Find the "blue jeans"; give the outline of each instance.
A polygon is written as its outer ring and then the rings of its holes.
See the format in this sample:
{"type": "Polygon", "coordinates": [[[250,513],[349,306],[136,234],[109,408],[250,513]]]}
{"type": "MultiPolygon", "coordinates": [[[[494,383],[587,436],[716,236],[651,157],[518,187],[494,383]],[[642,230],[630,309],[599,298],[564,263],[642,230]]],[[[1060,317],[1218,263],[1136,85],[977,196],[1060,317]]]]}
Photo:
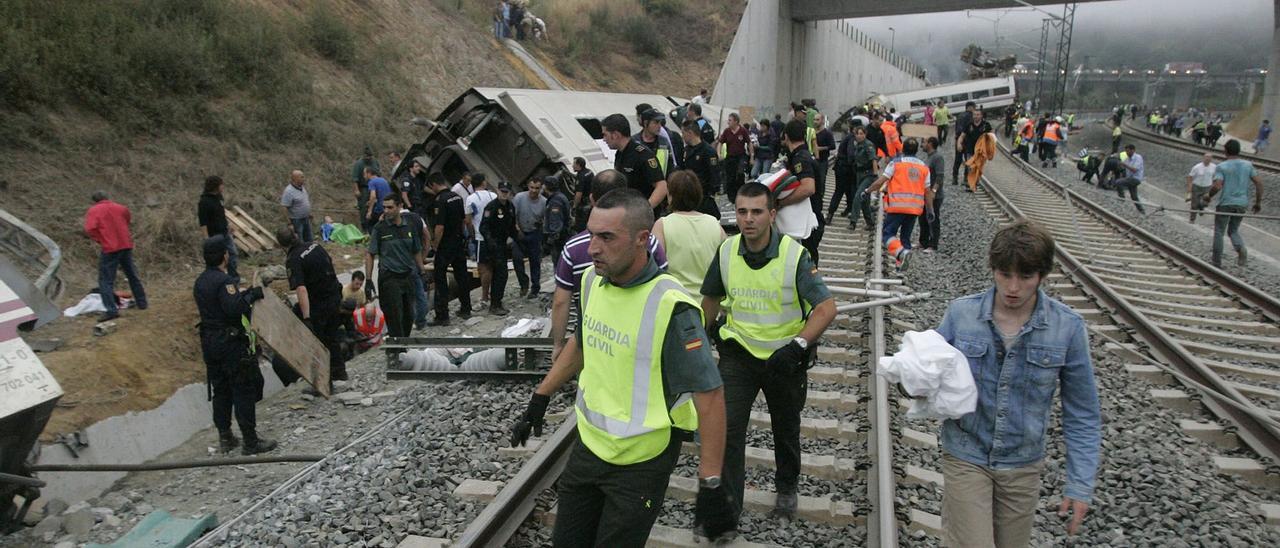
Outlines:
{"type": "Polygon", "coordinates": [[[109,253],[103,252],[100,257],[98,286],[107,315],[115,315],[119,313],[115,298],[114,286],[118,269],[123,269],[127,278],[138,309],[146,309],[148,306],[144,288],[133,260],[132,249],[124,249],[109,253]]]}
{"type": "MultiPolygon", "coordinates": [[[[517,239],[516,243],[522,257],[528,259],[528,275],[530,291],[537,293],[540,289],[540,277],[543,235],[539,230],[530,232],[525,232],[517,239]]],[[[525,266],[517,259],[516,268],[518,277],[522,281],[526,277],[522,275],[525,266]]]]}
{"type": "Polygon", "coordinates": [[[414,307],[414,325],[420,328],[426,325],[429,306],[429,301],[427,292],[425,288],[425,283],[420,272],[417,272],[410,275],[411,280],[415,297],[414,307]]]}
{"type": "Polygon", "coordinates": [[[309,217],[290,219],[294,231],[300,241],[305,243],[312,241],[313,237],[311,223],[309,217]]]}
{"type": "MultiPolygon", "coordinates": [[[[1240,254],[1245,252],[1245,243],[1243,238],[1239,233],[1239,229],[1244,217],[1232,215],[1214,215],[1214,228],[1212,248],[1212,263],[1216,266],[1220,266],[1224,248],[1224,235],[1229,237],[1234,249],[1240,254]]],[[[1245,206],[1218,205],[1216,210],[1225,213],[1245,213],[1245,206]]]]}
{"type": "Polygon", "coordinates": [[[899,213],[886,213],[884,220],[884,227],[882,239],[886,245],[893,236],[898,236],[902,245],[906,249],[912,249],[911,237],[918,215],[899,213]]]}

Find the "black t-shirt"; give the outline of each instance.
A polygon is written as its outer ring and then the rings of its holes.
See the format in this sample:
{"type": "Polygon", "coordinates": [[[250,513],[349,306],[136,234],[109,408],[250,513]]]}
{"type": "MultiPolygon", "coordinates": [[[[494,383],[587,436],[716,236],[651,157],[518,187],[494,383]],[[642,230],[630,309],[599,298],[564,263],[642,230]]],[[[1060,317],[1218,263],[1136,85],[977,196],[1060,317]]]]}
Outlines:
{"type": "Polygon", "coordinates": [[[207,227],[209,236],[228,233],[228,223],[226,217],[221,195],[205,193],[200,196],[197,212],[199,225],[207,227]]]}
{"type": "Polygon", "coordinates": [[[685,147],[686,154],[683,160],[683,167],[694,172],[699,177],[704,194],[714,194],[719,188],[719,176],[722,171],[719,166],[719,160],[716,152],[711,145],[705,142],[700,142],[695,145],[689,145],[685,147]]]}
{"type": "Polygon", "coordinates": [[[410,172],[406,171],[396,180],[395,189],[407,195],[414,211],[421,211],[427,207],[427,198],[424,190],[425,176],[414,177],[410,172]]]}
{"type": "Polygon", "coordinates": [[[802,144],[787,154],[787,168],[800,180],[807,178],[815,179],[815,193],[809,197],[814,213],[823,220],[822,201],[822,186],[817,180],[816,162],[806,145],[802,144]]]}
{"type": "Polygon", "coordinates": [[[983,135],[992,131],[990,124],[985,119],[979,124],[971,123],[961,131],[963,138],[963,149],[965,153],[970,154],[974,153],[977,141],[983,135]]]}
{"type": "Polygon", "coordinates": [[[647,199],[651,196],[657,182],[665,180],[655,154],[650,148],[633,140],[628,142],[627,146],[617,151],[615,157],[615,168],[626,176],[628,181],[628,187],[636,190],[647,199]]]}
{"type": "Polygon", "coordinates": [[[465,216],[462,198],[452,191],[442,191],[437,196],[430,209],[429,216],[433,233],[436,226],[444,226],[440,241],[437,244],[437,253],[461,251],[464,247],[465,237],[463,230],[465,216]]]}
{"type": "Polygon", "coordinates": [[[594,179],[594,173],[591,169],[584,169],[576,173],[576,178],[577,182],[575,191],[582,193],[584,201],[588,201],[590,196],[591,186],[594,179]]]}
{"type": "Polygon", "coordinates": [[[290,290],[305,286],[312,306],[318,306],[322,303],[337,304],[341,299],[341,286],[337,279],[331,259],[323,247],[317,241],[308,244],[298,243],[289,249],[286,265],[290,290]]]}
{"type": "Polygon", "coordinates": [[[829,159],[831,152],[835,147],[834,134],[828,129],[824,127],[821,131],[817,132],[815,140],[818,147],[827,149],[818,152],[817,161],[826,161],[829,159]]]}
{"type": "Polygon", "coordinates": [[[509,200],[504,202],[500,199],[493,199],[485,207],[483,212],[479,230],[483,238],[484,243],[488,246],[505,246],[508,238],[513,237],[516,233],[516,213],[513,203],[509,200]]]}

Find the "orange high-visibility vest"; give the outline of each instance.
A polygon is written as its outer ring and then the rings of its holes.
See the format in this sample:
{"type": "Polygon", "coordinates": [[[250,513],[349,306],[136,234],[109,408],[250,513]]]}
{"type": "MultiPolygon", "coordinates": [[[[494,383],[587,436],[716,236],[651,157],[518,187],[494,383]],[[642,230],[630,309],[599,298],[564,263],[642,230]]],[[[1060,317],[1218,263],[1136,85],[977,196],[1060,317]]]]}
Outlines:
{"type": "Polygon", "coordinates": [[[357,332],[360,336],[360,346],[367,348],[378,345],[381,341],[386,331],[386,325],[384,313],[380,308],[375,308],[375,314],[373,318],[368,318],[365,312],[366,308],[362,307],[353,312],[353,322],[357,332]]]}
{"type": "Polygon", "coordinates": [[[893,167],[893,174],[888,182],[884,200],[886,213],[895,213],[915,215],[923,215],[925,203],[925,190],[930,177],[930,169],[925,165],[917,161],[902,160],[895,163],[893,167]]]}
{"type": "Polygon", "coordinates": [[[1061,127],[1057,122],[1052,122],[1046,126],[1044,138],[1051,141],[1062,142],[1061,127]]]}
{"type": "Polygon", "coordinates": [[[1021,132],[1021,135],[1024,141],[1031,141],[1034,137],[1034,127],[1032,123],[1029,122],[1023,125],[1021,132]]]}
{"type": "Polygon", "coordinates": [[[890,121],[886,121],[881,124],[881,129],[884,134],[886,143],[886,147],[890,156],[898,156],[902,150],[902,145],[896,125],[890,121]]]}

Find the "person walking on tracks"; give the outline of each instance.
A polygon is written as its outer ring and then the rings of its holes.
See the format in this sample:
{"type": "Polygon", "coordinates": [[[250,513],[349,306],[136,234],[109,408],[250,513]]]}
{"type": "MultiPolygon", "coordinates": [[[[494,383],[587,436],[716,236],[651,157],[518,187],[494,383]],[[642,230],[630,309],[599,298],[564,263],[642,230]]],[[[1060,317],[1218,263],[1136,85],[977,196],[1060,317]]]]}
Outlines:
{"type": "Polygon", "coordinates": [[[1197,211],[1202,211],[1207,203],[1207,196],[1212,186],[1217,164],[1213,163],[1211,154],[1205,153],[1201,161],[1193,166],[1187,176],[1187,200],[1192,210],[1189,215],[1189,222],[1194,223],[1197,216],[1197,211]]]}
{"type": "Polygon", "coordinates": [[[1123,199],[1125,190],[1128,190],[1130,197],[1140,214],[1145,214],[1145,210],[1138,195],[1137,188],[1143,181],[1145,177],[1145,169],[1144,158],[1136,152],[1136,145],[1129,144],[1124,148],[1127,159],[1123,162],[1122,166],[1126,172],[1126,176],[1112,182],[1118,195],[1123,199]]]}
{"type": "Polygon", "coordinates": [[[133,259],[133,241],[131,235],[131,212],[127,207],[111,200],[105,191],[95,191],[91,197],[94,204],[87,210],[83,224],[84,233],[100,246],[98,288],[105,310],[99,321],[109,321],[119,316],[114,287],[118,270],[123,269],[129,284],[136,306],[140,310],[145,310],[148,306],[145,290],[133,259]]]}
{"type": "MultiPolygon", "coordinates": [[[[1240,142],[1232,138],[1225,145],[1226,160],[1219,164],[1213,176],[1214,183],[1209,192],[1207,200],[1220,193],[1216,211],[1229,214],[1243,214],[1249,202],[1249,185],[1251,181],[1255,189],[1253,213],[1260,213],[1263,194],[1263,186],[1255,168],[1251,162],[1239,158],[1240,142]]],[[[1238,255],[1237,262],[1240,267],[1247,263],[1247,251],[1243,237],[1239,233],[1239,228],[1243,218],[1238,215],[1229,215],[1217,214],[1214,218],[1214,237],[1212,251],[1212,263],[1220,268],[1223,249],[1223,240],[1224,234],[1230,237],[1232,244],[1238,255]]]]}
{"type": "Polygon", "coordinates": [[[340,330],[343,320],[339,310],[342,298],[342,287],[337,278],[331,258],[318,241],[307,242],[302,240],[295,228],[286,226],[278,229],[275,235],[279,244],[286,249],[286,267],[289,288],[296,291],[297,301],[303,322],[329,351],[329,382],[348,379],[340,345],[340,330]]]}
{"type": "Polygon", "coordinates": [[[943,203],[943,193],[945,178],[945,159],[939,149],[940,143],[936,137],[927,137],[924,142],[923,150],[926,164],[929,169],[929,186],[926,194],[925,215],[920,221],[920,246],[925,254],[936,252],[940,237],[941,217],[941,210],[943,203]]]}
{"type": "Polygon", "coordinates": [[[229,261],[227,239],[221,234],[203,240],[202,253],[206,269],[195,281],[193,292],[200,319],[199,328],[202,354],[206,367],[206,377],[212,404],[213,421],[219,433],[219,448],[224,454],[240,446],[242,454],[249,455],[271,451],[278,445],[275,441],[258,437],[256,427],[256,402],[261,401],[264,380],[259,368],[255,337],[249,327],[249,318],[254,302],[263,298],[263,287],[255,287],[242,291],[226,270],[229,261]],[[243,447],[230,428],[233,412],[244,440],[243,447]]]}
{"type": "Polygon", "coordinates": [[[596,202],[588,223],[591,236],[590,251],[594,264],[582,274],[580,328],[558,357],[511,429],[511,445],[523,445],[531,433],[540,435],[550,397],[575,375],[579,376],[576,401],[577,437],[559,482],[559,510],[552,538],[554,546],[643,547],[664,503],[665,492],[684,440],[697,428],[701,436],[700,477],[695,527],[711,539],[732,528],[728,490],[721,480],[721,462],[724,451],[724,389],[706,338],[698,305],[673,277],[661,271],[649,252],[650,231],[654,221],[651,203],[634,189],[613,190],[596,202]]]}
{"type": "Polygon", "coordinates": [[[736,212],[741,233],[722,243],[706,274],[700,291],[709,332],[715,336],[720,354],[720,373],[724,380],[728,422],[724,474],[734,505],[735,520],[743,508],[746,435],[753,404],[762,389],[770,411],[776,465],[775,484],[775,511],[782,515],[794,515],[798,501],[797,491],[801,466],[800,423],[807,392],[807,371],[813,362],[817,341],[837,313],[834,301],[806,250],[798,242],[772,227],[778,211],[775,199],[766,186],[755,182],[744,185],[737,195],[736,212]],[[724,324],[719,323],[721,309],[725,312],[724,324]]]}
{"type": "MultiPolygon", "coordinates": [[[[919,145],[915,138],[910,138],[904,146],[904,154],[898,161],[890,162],[881,175],[864,193],[869,195],[879,192],[881,188],[886,188],[883,203],[885,213],[882,239],[890,256],[894,258],[896,267],[900,270],[908,269],[911,252],[911,234],[917,219],[924,214],[925,206],[932,193],[927,190],[932,180],[930,167],[916,156],[919,145]]],[[[963,134],[957,134],[958,140],[963,134]]]]}
{"type": "Polygon", "coordinates": [[[1075,535],[1087,513],[1095,483],[1101,440],[1100,408],[1085,321],[1069,307],[1049,297],[1040,287],[1052,269],[1055,243],[1046,228],[1023,220],[998,231],[991,243],[987,259],[995,280],[992,289],[952,301],[936,331],[966,356],[979,393],[975,412],[942,424],[944,490],[942,508],[943,545],[961,548],[1028,547],[1040,494],[1046,442],[1054,393],[1061,391],[1062,425],[1066,456],[1066,484],[1057,515],[1070,518],[1066,533],[1075,535]]]}

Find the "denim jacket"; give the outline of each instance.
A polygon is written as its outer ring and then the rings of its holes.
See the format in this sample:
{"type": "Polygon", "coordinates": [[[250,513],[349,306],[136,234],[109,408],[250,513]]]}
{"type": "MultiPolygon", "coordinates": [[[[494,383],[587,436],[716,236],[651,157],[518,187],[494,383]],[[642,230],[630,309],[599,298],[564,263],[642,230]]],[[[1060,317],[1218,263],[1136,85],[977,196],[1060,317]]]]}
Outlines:
{"type": "Polygon", "coordinates": [[[978,391],[977,410],[958,419],[944,421],[942,429],[942,446],[950,455],[970,463],[994,469],[1009,469],[1029,465],[1043,459],[1052,400],[1055,392],[1061,387],[1063,435],[1065,439],[1067,476],[1064,496],[1089,503],[1099,462],[1101,422],[1098,396],[1090,356],[1090,349],[1084,320],[1067,306],[1038,291],[1036,308],[1011,349],[1005,349],[992,317],[995,288],[951,302],[938,331],[950,344],[966,354],[978,391]]]}

